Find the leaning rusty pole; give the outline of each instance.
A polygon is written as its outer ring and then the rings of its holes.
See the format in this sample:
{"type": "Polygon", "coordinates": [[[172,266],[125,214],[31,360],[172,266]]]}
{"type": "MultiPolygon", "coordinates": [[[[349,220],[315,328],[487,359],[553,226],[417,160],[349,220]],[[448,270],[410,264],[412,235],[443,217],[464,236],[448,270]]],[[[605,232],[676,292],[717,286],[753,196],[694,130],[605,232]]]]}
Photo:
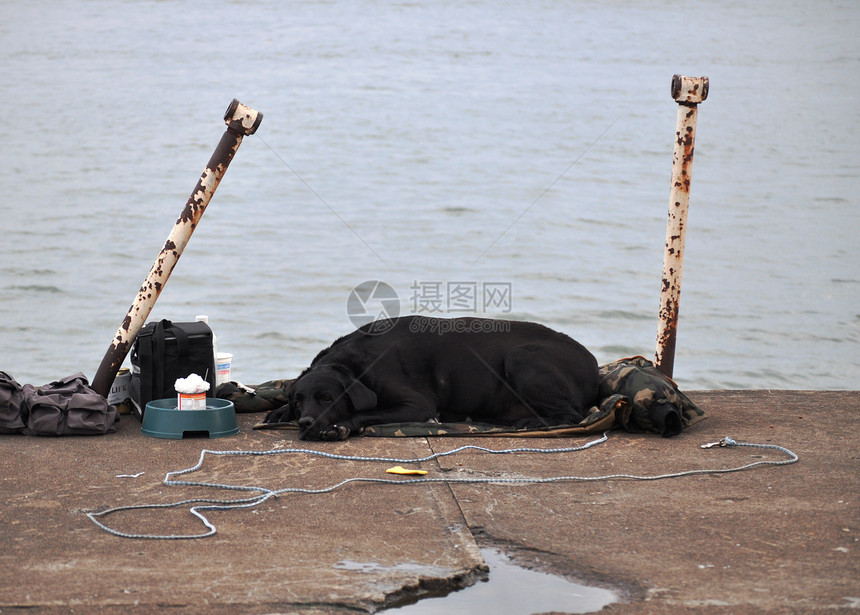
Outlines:
{"type": "Polygon", "coordinates": [[[254,134],[262,121],[263,115],[234,99],[229,106],[224,117],[227,128],[160,252],[117,331],[93,379],[92,388],[106,398],[111,386],[136,337],[160,294],[242,141],[244,136],[254,134]]]}
{"type": "Polygon", "coordinates": [[[671,378],[673,371],[679,311],[679,303],[686,227],[698,105],[708,97],[709,77],[688,77],[674,74],[671,89],[672,98],[678,103],[676,134],[674,150],[662,279],[662,285],[656,353],[656,364],[662,373],[671,378]]]}

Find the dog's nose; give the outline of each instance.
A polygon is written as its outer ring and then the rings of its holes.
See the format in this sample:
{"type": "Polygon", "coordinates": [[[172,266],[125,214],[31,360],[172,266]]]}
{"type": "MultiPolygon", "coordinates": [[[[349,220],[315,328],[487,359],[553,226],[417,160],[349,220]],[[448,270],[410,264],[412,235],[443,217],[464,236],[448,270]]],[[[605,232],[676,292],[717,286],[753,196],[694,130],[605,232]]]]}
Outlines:
{"type": "Polygon", "coordinates": [[[310,417],[303,417],[298,420],[297,424],[300,430],[305,431],[312,427],[314,423],[314,419],[310,417]]]}

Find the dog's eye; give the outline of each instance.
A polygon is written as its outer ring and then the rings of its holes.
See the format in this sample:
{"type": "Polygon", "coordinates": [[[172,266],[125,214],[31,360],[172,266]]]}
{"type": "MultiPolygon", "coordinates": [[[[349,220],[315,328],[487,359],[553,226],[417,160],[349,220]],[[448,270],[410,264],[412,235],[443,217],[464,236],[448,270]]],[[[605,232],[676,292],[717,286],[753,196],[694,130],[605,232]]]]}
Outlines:
{"type": "Polygon", "coordinates": [[[327,393],[323,393],[325,394],[321,394],[320,399],[321,402],[326,404],[330,403],[334,400],[333,399],[331,395],[327,393]]]}
{"type": "Polygon", "coordinates": [[[302,405],[302,404],[301,400],[296,400],[295,399],[294,404],[297,409],[300,409],[302,405]]]}

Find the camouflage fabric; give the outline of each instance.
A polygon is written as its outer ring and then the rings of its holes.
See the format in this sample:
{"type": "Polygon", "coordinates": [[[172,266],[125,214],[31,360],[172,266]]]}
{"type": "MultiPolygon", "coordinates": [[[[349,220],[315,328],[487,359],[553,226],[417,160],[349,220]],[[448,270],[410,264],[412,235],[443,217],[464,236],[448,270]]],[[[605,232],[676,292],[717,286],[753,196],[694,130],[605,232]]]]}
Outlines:
{"type": "Polygon", "coordinates": [[[233,402],[237,413],[267,412],[271,410],[279,408],[287,403],[287,393],[294,379],[282,379],[264,382],[258,385],[246,386],[234,381],[227,382],[219,385],[216,391],[216,398],[225,399],[233,402]]]}
{"type": "Polygon", "coordinates": [[[601,397],[618,394],[628,398],[632,406],[630,420],[622,426],[629,431],[642,431],[659,433],[665,437],[676,435],[685,428],[705,418],[705,413],[680,391],[675,383],[656,368],[652,362],[640,356],[615,361],[599,368],[601,379],[599,392],[601,397]]]}
{"type": "MultiPolygon", "coordinates": [[[[443,423],[436,421],[381,424],[365,427],[359,435],[378,437],[480,436],[489,437],[554,437],[598,433],[620,427],[631,432],[655,432],[667,437],[675,435],[688,426],[704,418],[706,414],[678,390],[674,382],[657,370],[653,363],[639,356],[617,361],[600,367],[600,404],[591,408],[586,417],[579,424],[565,425],[549,425],[539,428],[517,429],[510,427],[475,422],[443,423]]],[[[281,407],[291,381],[281,380],[257,385],[256,392],[278,400],[277,404],[261,408],[260,411],[281,407]],[[267,391],[271,388],[278,389],[278,395],[267,391]]],[[[254,425],[254,429],[297,429],[295,422],[273,424],[261,423],[254,425]]],[[[232,401],[246,404],[239,393],[232,401]]]]}
{"type": "MultiPolygon", "coordinates": [[[[358,435],[381,437],[469,436],[540,437],[575,435],[584,435],[613,429],[617,424],[625,424],[629,419],[631,406],[628,400],[619,395],[613,395],[603,400],[600,407],[592,407],[587,417],[579,424],[571,425],[548,425],[541,428],[515,429],[516,428],[476,422],[442,423],[437,421],[381,424],[365,427],[358,435]]],[[[297,430],[296,422],[287,422],[274,424],[260,423],[254,425],[253,429],[276,429],[297,430]]]]}
{"type": "Polygon", "coordinates": [[[578,424],[568,425],[548,425],[541,428],[530,428],[520,429],[484,423],[465,422],[461,423],[405,423],[376,425],[365,427],[361,435],[382,437],[427,436],[542,437],[584,435],[613,429],[619,422],[626,421],[630,411],[630,405],[621,395],[614,395],[603,400],[600,406],[591,408],[587,417],[578,424]]]}

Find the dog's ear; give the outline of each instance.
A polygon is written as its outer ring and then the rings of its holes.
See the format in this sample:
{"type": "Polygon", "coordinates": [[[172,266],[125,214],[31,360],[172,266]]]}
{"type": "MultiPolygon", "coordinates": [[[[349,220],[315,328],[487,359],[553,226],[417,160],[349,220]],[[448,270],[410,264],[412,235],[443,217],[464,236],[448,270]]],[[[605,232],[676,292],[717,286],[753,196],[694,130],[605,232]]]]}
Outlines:
{"type": "Polygon", "coordinates": [[[299,418],[299,414],[296,410],[294,392],[291,390],[287,392],[286,398],[286,402],[284,407],[285,415],[288,420],[296,420],[299,418]]]}
{"type": "Polygon", "coordinates": [[[354,379],[345,389],[351,401],[355,411],[360,412],[370,410],[375,408],[377,404],[377,396],[373,391],[356,379],[354,379]]]}
{"type": "Polygon", "coordinates": [[[360,412],[370,410],[375,408],[377,404],[377,397],[375,393],[357,379],[349,368],[340,364],[331,364],[330,368],[337,373],[347,395],[352,403],[353,407],[356,412],[360,412]]]}

